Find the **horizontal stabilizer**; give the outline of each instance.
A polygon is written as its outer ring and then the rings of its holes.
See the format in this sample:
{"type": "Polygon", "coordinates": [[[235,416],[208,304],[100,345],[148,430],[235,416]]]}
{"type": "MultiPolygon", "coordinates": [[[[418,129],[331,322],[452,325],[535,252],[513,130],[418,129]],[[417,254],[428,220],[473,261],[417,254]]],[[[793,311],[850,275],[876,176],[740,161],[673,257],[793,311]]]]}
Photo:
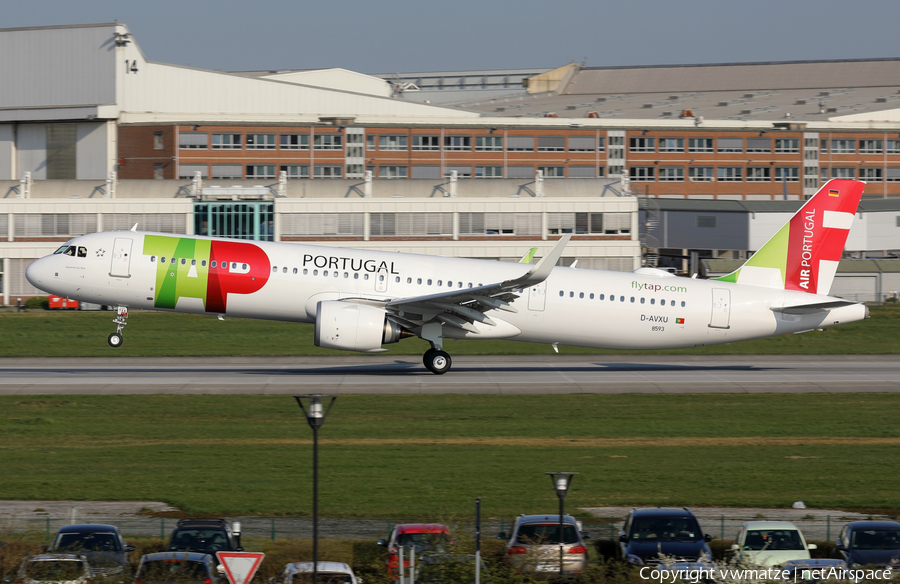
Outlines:
{"type": "Polygon", "coordinates": [[[818,312],[827,311],[836,308],[858,304],[857,302],[842,300],[828,302],[779,307],[770,307],[771,311],[785,314],[798,315],[813,314],[818,312]]]}

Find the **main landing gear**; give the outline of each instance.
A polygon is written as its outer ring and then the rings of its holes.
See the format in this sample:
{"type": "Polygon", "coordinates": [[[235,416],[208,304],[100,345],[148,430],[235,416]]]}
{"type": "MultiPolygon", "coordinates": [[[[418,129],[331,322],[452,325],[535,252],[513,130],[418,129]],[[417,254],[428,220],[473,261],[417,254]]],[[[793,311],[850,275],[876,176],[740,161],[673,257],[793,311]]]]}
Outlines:
{"type": "Polygon", "coordinates": [[[122,333],[122,329],[127,323],[128,311],[127,307],[120,306],[116,308],[117,318],[113,321],[117,326],[116,332],[109,335],[108,339],[108,343],[111,347],[116,348],[120,347],[123,344],[124,340],[122,333]]]}
{"type": "Polygon", "coordinates": [[[452,362],[450,355],[442,350],[431,348],[423,355],[423,362],[426,368],[432,372],[439,375],[443,374],[450,370],[452,362]]]}

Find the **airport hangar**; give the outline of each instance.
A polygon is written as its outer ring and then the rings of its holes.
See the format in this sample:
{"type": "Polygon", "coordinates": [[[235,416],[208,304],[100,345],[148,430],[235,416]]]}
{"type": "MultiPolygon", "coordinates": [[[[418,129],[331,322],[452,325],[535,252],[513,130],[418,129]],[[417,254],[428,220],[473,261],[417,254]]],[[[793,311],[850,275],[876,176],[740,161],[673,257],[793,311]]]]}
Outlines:
{"type": "MultiPolygon", "coordinates": [[[[6,81],[0,89],[0,212],[0,256],[3,260],[3,302],[40,293],[23,279],[26,266],[70,237],[93,231],[138,227],[147,230],[319,243],[409,252],[517,260],[533,242],[567,232],[576,234],[562,262],[585,268],[631,270],[642,265],[642,247],[650,248],[664,198],[698,199],[711,208],[734,201],[786,201],[795,207],[830,176],[867,179],[866,199],[900,196],[900,108],[899,60],[888,60],[617,68],[593,68],[572,64],[549,71],[513,70],[370,76],[340,69],[248,72],[209,71],[148,61],[124,23],[0,30],[0,73],[6,81]]],[[[899,218],[871,248],[864,237],[855,253],[898,248],[899,218]]],[[[730,248],[726,237],[713,239],[702,250],[711,257],[740,257],[753,248],[730,248]]],[[[644,254],[654,265],[657,254],[644,254]]]]}

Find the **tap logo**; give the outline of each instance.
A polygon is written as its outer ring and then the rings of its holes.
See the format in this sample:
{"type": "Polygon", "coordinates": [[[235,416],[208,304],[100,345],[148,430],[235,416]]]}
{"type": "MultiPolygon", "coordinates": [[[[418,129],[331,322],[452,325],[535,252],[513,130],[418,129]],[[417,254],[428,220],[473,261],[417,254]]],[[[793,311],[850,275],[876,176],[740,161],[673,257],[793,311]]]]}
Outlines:
{"type": "Polygon", "coordinates": [[[228,294],[251,294],[261,289],[268,280],[271,267],[269,259],[263,250],[255,244],[237,241],[200,240],[187,237],[177,237],[146,235],[144,239],[143,255],[157,256],[157,267],[154,302],[154,307],[174,309],[179,298],[198,298],[203,301],[206,312],[224,314],[227,310],[228,294]]]}

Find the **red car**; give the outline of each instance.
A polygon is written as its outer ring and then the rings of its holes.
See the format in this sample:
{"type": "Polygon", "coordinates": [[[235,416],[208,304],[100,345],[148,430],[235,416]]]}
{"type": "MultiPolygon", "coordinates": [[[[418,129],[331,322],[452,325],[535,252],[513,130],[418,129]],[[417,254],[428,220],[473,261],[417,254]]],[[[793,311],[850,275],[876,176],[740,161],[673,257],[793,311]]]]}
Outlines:
{"type": "Polygon", "coordinates": [[[399,579],[399,568],[398,570],[400,547],[403,547],[404,557],[404,575],[408,574],[410,548],[415,548],[416,558],[424,553],[446,551],[445,548],[452,544],[448,527],[442,524],[399,524],[393,527],[389,540],[380,539],[377,543],[388,548],[389,554],[387,569],[390,579],[395,581],[399,579]]]}

